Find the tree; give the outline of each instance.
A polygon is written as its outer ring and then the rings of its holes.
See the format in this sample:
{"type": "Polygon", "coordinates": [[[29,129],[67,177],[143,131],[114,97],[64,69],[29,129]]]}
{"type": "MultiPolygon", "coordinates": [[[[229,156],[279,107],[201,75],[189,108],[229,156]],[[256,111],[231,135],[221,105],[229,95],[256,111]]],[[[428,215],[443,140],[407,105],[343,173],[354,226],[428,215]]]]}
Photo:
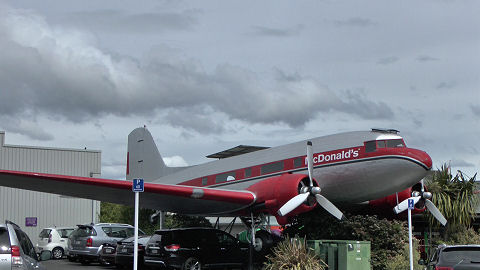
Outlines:
{"type": "MultiPolygon", "coordinates": [[[[469,227],[475,214],[475,211],[478,204],[478,199],[475,193],[476,189],[475,182],[476,178],[476,174],[470,178],[466,177],[460,170],[454,177],[451,173],[450,166],[444,164],[439,170],[434,172],[431,178],[427,180],[425,184],[429,192],[433,194],[432,201],[448,221],[449,231],[458,227],[469,227]]],[[[426,214],[430,225],[434,227],[440,226],[438,222],[427,210],[426,214]]]]}

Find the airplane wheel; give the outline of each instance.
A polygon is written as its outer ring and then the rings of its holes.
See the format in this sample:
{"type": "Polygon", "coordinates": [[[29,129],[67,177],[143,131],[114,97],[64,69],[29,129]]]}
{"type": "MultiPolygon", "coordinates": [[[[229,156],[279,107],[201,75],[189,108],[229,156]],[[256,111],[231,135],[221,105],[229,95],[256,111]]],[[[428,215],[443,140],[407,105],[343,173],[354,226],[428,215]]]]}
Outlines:
{"type": "Polygon", "coordinates": [[[259,230],[255,235],[255,251],[258,253],[264,254],[268,252],[273,245],[273,238],[271,234],[267,231],[263,230],[259,230]]]}

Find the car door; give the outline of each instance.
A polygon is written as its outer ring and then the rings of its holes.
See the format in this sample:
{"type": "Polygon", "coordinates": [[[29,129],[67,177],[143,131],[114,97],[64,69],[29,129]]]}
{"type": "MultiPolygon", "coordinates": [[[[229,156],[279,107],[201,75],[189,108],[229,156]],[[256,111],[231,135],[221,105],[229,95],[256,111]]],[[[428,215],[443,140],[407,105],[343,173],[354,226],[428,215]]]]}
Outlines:
{"type": "Polygon", "coordinates": [[[216,243],[217,243],[218,264],[224,265],[228,265],[237,266],[242,265],[245,259],[242,250],[241,250],[237,239],[225,232],[219,230],[215,230],[216,243]]]}
{"type": "Polygon", "coordinates": [[[15,228],[15,232],[18,239],[20,243],[20,247],[22,251],[23,255],[24,256],[22,256],[25,262],[24,264],[28,270],[34,270],[45,269],[39,261],[35,250],[33,245],[31,241],[27,235],[24,232],[17,228],[15,228]]]}

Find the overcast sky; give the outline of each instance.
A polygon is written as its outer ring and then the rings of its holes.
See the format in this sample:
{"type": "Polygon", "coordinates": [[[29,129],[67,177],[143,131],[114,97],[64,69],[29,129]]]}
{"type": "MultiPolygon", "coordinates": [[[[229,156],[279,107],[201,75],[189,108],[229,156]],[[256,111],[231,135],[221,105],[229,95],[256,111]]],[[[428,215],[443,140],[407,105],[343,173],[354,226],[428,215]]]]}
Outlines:
{"type": "Polygon", "coordinates": [[[208,161],[204,156],[241,144],[274,146],[338,132],[369,129],[375,127],[399,129],[408,146],[424,150],[431,155],[435,168],[449,162],[455,171],[459,169],[472,176],[480,167],[480,0],[375,1],[188,1],[168,0],[122,1],[0,0],[0,130],[6,131],[6,144],[98,149],[102,151],[102,178],[125,178],[127,134],[136,127],[147,125],[165,159],[173,165],[192,165],[208,161]]]}

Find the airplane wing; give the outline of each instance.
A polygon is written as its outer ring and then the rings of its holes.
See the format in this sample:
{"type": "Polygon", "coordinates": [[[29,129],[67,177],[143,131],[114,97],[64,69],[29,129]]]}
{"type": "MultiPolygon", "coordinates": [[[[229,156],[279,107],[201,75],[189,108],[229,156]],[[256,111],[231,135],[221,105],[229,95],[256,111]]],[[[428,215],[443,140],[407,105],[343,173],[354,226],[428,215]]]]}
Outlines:
{"type": "MultiPolygon", "coordinates": [[[[246,191],[239,191],[167,184],[144,183],[144,192],[140,194],[140,207],[185,214],[191,214],[204,215],[209,214],[214,215],[218,215],[230,213],[243,209],[251,205],[255,202],[255,196],[252,192],[246,191]]],[[[59,175],[39,173],[14,171],[0,170],[0,186],[44,192],[102,201],[122,204],[127,205],[134,205],[134,195],[131,181],[59,175]]]]}

